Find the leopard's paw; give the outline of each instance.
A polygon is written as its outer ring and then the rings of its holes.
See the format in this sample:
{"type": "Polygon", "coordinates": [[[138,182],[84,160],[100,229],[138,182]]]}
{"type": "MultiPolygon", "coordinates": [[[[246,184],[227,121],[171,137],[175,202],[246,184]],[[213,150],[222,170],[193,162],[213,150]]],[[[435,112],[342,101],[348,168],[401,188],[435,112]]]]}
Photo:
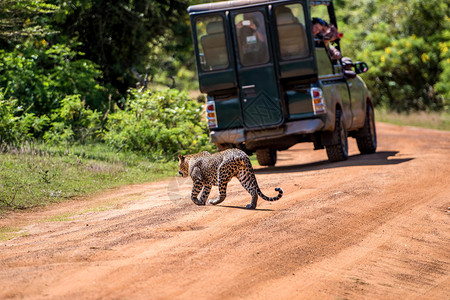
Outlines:
{"type": "Polygon", "coordinates": [[[197,205],[202,206],[206,204],[205,202],[198,200],[200,199],[195,198],[191,200],[197,205]]]}
{"type": "Polygon", "coordinates": [[[217,198],[213,199],[210,199],[209,202],[210,204],[215,205],[221,202],[220,199],[221,198],[217,198]]]}

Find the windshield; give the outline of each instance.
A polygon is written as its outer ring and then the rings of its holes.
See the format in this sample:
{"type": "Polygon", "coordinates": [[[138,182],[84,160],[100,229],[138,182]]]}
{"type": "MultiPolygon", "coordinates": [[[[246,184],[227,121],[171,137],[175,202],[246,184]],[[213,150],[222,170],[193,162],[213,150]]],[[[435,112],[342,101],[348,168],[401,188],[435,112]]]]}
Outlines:
{"type": "Polygon", "coordinates": [[[228,55],[224,31],[222,15],[213,15],[212,16],[200,17],[196,19],[196,26],[200,63],[201,69],[204,71],[217,70],[227,68],[229,65],[228,55]]]}

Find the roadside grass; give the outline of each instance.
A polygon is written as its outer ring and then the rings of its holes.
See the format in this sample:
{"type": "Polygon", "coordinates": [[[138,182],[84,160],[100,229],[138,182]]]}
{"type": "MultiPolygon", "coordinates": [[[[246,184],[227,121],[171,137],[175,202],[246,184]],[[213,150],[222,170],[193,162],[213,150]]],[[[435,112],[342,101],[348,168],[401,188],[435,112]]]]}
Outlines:
{"type": "Polygon", "coordinates": [[[17,237],[25,236],[28,234],[21,229],[22,228],[16,228],[7,226],[3,226],[1,227],[0,228],[0,241],[5,241],[10,240],[17,237]]]}
{"type": "Polygon", "coordinates": [[[382,108],[376,108],[375,113],[375,117],[377,121],[382,122],[405,126],[411,126],[418,127],[441,130],[450,131],[450,112],[425,112],[403,113],[392,112],[382,108]]]}
{"type": "Polygon", "coordinates": [[[42,222],[64,222],[69,221],[75,216],[79,214],[75,212],[68,212],[70,213],[66,213],[50,217],[43,219],[42,222]]]}
{"type": "Polygon", "coordinates": [[[154,181],[171,176],[176,174],[177,165],[175,161],[165,162],[156,162],[152,159],[130,153],[117,153],[110,150],[107,146],[102,144],[66,147],[51,147],[40,144],[28,144],[19,148],[1,149],[0,154],[0,214],[15,209],[23,209],[58,202],[68,198],[85,195],[102,190],[122,185],[154,181]]]}
{"type": "Polygon", "coordinates": [[[56,215],[46,218],[45,218],[40,222],[64,222],[73,220],[74,218],[87,213],[96,212],[101,212],[110,210],[115,208],[118,207],[121,202],[120,200],[113,200],[115,201],[110,201],[101,205],[83,209],[60,214],[56,215]]]}

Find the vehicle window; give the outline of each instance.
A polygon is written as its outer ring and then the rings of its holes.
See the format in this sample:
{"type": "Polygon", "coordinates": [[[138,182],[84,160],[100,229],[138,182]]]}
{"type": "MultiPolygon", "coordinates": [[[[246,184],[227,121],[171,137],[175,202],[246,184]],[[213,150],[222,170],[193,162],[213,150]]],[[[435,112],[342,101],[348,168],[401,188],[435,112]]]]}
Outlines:
{"type": "Polygon", "coordinates": [[[309,55],[308,39],[306,33],[304,10],[302,4],[292,4],[290,5],[284,5],[276,7],[275,12],[280,49],[281,59],[285,60],[301,58],[309,55]]]}
{"type": "Polygon", "coordinates": [[[319,74],[318,73],[319,76],[330,75],[334,74],[333,70],[333,66],[330,59],[327,49],[324,47],[316,47],[316,57],[319,74]]]}
{"type": "Polygon", "coordinates": [[[261,12],[253,12],[249,13],[245,13],[236,15],[235,20],[235,26],[237,35],[240,63],[244,66],[249,66],[267,63],[269,60],[269,52],[264,17],[261,12]]]}
{"type": "Polygon", "coordinates": [[[228,53],[226,43],[222,16],[218,15],[202,17],[196,19],[196,27],[201,70],[205,71],[223,69],[229,67],[228,53]]]}

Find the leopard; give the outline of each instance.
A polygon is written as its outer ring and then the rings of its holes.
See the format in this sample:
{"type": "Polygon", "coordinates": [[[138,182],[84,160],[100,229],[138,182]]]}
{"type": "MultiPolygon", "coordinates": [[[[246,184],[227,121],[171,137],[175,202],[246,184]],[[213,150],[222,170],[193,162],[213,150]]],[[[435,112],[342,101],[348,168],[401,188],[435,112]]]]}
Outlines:
{"type": "Polygon", "coordinates": [[[236,148],[232,148],[212,154],[206,151],[187,155],[178,155],[179,176],[186,177],[190,176],[193,182],[193,187],[191,193],[191,201],[197,205],[206,205],[212,186],[217,186],[219,190],[219,197],[214,199],[209,200],[209,204],[216,205],[223,202],[226,197],[227,185],[233,177],[236,177],[244,188],[252,197],[251,202],[245,207],[249,209],[255,209],[257,205],[258,196],[267,201],[275,201],[280,199],[283,194],[283,190],[278,187],[274,189],[279,193],[274,197],[268,197],[262,193],[258,185],[252,165],[249,156],[243,151],[236,148]],[[197,197],[201,191],[200,199],[197,197]]]}

